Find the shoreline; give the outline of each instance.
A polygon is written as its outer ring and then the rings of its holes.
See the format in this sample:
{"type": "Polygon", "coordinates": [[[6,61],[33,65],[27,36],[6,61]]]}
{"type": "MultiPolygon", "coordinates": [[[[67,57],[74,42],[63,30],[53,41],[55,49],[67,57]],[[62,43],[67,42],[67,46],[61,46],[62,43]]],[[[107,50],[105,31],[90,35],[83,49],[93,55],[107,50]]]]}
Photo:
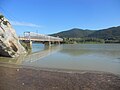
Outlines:
{"type": "Polygon", "coordinates": [[[55,68],[51,68],[39,67],[29,66],[16,64],[10,63],[12,64],[8,63],[3,63],[5,62],[1,63],[0,61],[0,67],[10,68],[19,69],[25,69],[38,70],[46,71],[50,72],[54,72],[67,73],[86,73],[87,72],[92,73],[90,72],[95,73],[108,74],[112,74],[118,76],[120,76],[120,74],[118,74],[110,72],[103,71],[91,70],[81,70],[69,69],[55,68]]]}
{"type": "Polygon", "coordinates": [[[0,90],[120,90],[120,75],[116,75],[111,73],[105,72],[94,71],[80,70],[66,70],[58,69],[40,68],[32,67],[17,65],[10,64],[6,64],[6,67],[4,64],[0,63],[0,90]]]}

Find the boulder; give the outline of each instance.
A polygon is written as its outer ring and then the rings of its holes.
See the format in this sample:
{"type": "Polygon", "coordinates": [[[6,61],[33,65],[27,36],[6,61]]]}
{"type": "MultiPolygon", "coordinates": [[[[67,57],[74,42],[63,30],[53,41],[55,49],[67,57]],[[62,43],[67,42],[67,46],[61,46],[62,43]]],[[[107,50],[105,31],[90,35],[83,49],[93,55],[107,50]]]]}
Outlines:
{"type": "Polygon", "coordinates": [[[0,17],[0,56],[11,57],[17,57],[22,54],[25,54],[26,52],[25,48],[20,44],[19,39],[15,31],[12,27],[12,26],[8,20],[4,17],[0,17]]]}

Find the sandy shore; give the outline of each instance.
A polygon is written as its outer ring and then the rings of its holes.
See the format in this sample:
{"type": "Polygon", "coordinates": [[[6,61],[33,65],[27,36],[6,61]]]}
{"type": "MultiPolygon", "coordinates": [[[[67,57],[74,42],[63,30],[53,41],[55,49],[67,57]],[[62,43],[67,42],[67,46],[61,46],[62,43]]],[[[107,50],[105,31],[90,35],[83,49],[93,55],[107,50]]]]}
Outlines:
{"type": "Polygon", "coordinates": [[[14,65],[5,65],[7,66],[0,65],[0,90],[120,90],[120,77],[119,75],[115,75],[110,73],[101,72],[83,71],[77,71],[65,70],[47,69],[43,69],[28,67],[28,68],[26,67],[14,65]]]}

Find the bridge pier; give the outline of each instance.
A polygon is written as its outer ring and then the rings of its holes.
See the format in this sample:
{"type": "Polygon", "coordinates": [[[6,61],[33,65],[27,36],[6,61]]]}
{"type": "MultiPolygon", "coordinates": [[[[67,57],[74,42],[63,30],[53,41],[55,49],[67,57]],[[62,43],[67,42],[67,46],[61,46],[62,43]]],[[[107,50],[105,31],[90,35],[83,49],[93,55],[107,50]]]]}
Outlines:
{"type": "Polygon", "coordinates": [[[26,44],[28,48],[29,47],[31,50],[32,48],[32,41],[30,40],[23,40],[22,42],[26,44]]]}
{"type": "Polygon", "coordinates": [[[56,44],[60,45],[60,41],[57,41],[52,43],[56,44]]]}
{"type": "Polygon", "coordinates": [[[56,42],[60,45],[60,41],[56,42]]]}
{"type": "Polygon", "coordinates": [[[50,41],[46,41],[44,42],[45,46],[51,46],[51,42],[50,41]]]}
{"type": "Polygon", "coordinates": [[[53,44],[60,45],[60,41],[53,42],[49,41],[46,41],[42,43],[46,45],[44,46],[51,46],[53,44]]]}

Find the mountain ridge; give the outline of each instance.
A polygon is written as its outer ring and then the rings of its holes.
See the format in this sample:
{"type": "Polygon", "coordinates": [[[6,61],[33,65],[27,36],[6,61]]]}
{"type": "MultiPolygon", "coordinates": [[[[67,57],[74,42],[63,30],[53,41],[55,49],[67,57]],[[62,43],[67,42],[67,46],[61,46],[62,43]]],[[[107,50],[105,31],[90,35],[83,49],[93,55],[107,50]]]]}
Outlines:
{"type": "Polygon", "coordinates": [[[69,30],[60,32],[53,34],[50,35],[53,36],[58,36],[62,38],[93,38],[108,39],[120,39],[120,26],[115,26],[117,27],[112,27],[104,29],[96,30],[91,30],[87,29],[83,30],[85,29],[73,28],[69,30]]]}

